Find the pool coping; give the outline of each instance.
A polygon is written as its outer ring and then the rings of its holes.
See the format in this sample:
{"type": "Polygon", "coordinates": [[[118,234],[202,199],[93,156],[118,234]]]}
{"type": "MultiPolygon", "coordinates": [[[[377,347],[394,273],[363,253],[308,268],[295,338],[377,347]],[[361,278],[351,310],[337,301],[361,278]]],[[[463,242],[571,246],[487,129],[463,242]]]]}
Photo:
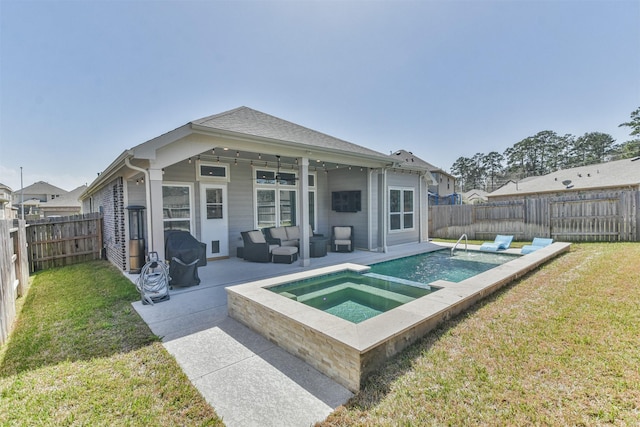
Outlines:
{"type": "MultiPolygon", "coordinates": [[[[557,242],[535,252],[516,258],[492,269],[457,283],[440,280],[431,284],[437,291],[367,320],[356,324],[279,295],[265,288],[285,283],[343,271],[366,272],[370,266],[347,263],[260,280],[227,288],[229,315],[260,333],[288,351],[300,357],[327,375],[351,390],[358,391],[362,380],[388,358],[398,353],[447,319],[463,311],[481,299],[536,268],[550,259],[570,249],[570,243],[557,242]],[[274,322],[284,321],[287,326],[277,331],[274,322]],[[347,362],[338,360],[338,353],[344,353],[347,362]],[[252,310],[247,309],[246,304],[251,304],[252,310]],[[289,333],[293,338],[282,336],[289,333]]],[[[469,244],[469,250],[479,249],[469,244]]]]}

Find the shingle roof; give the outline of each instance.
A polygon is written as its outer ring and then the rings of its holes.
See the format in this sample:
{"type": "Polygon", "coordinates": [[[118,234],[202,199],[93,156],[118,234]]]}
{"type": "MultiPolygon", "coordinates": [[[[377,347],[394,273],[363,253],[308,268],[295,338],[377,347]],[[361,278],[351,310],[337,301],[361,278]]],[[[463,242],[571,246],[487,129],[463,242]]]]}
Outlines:
{"type": "Polygon", "coordinates": [[[631,186],[640,187],[640,159],[625,159],[623,160],[615,161],[561,170],[542,176],[530,178],[516,182],[511,182],[489,194],[487,197],[519,195],[574,190],[581,190],[631,186]]]}
{"type": "Polygon", "coordinates": [[[389,156],[393,161],[402,165],[412,166],[419,167],[426,169],[430,171],[435,171],[440,169],[414,155],[413,153],[402,149],[396,151],[389,156]]]}
{"type": "Polygon", "coordinates": [[[205,127],[259,137],[266,138],[333,150],[384,158],[388,156],[378,152],[325,134],[244,106],[229,111],[195,120],[191,123],[205,127]]]}
{"type": "Polygon", "coordinates": [[[82,185],[71,191],[59,197],[41,204],[44,206],[51,207],[74,207],[81,206],[81,202],[79,200],[80,195],[87,189],[87,185],[82,185]]]}
{"type": "Polygon", "coordinates": [[[35,183],[24,188],[23,190],[25,194],[65,194],[68,192],[65,190],[60,188],[43,181],[40,181],[35,183]]]}

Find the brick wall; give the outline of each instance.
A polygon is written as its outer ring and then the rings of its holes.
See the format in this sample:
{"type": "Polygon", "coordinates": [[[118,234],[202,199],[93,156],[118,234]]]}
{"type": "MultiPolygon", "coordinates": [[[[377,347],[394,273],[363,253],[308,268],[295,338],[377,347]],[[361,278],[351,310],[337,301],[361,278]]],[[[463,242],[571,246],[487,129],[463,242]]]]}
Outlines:
{"type": "Polygon", "coordinates": [[[92,195],[91,198],[84,201],[83,208],[84,212],[101,212],[103,215],[103,242],[106,253],[107,259],[122,270],[126,270],[126,240],[125,229],[126,211],[124,208],[124,193],[123,180],[119,177],[107,184],[98,192],[92,195]]]}

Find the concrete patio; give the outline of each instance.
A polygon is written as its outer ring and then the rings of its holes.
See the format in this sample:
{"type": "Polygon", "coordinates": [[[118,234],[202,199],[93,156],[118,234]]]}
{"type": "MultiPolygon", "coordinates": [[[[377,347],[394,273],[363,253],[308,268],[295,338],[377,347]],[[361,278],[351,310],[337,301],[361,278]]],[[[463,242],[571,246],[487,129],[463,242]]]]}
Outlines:
{"type": "MultiPolygon", "coordinates": [[[[334,409],[343,404],[353,395],[350,391],[243,325],[228,317],[226,287],[285,274],[294,273],[346,262],[368,264],[442,248],[432,243],[399,245],[384,253],[360,251],[349,253],[330,253],[325,257],[311,259],[311,265],[303,268],[298,261],[291,264],[254,263],[235,258],[209,262],[207,266],[199,269],[200,285],[187,288],[177,288],[171,291],[171,299],[151,306],[136,302],[132,305],[155,334],[161,337],[165,347],[175,358],[189,378],[228,426],[308,426],[327,417],[334,409]]],[[[128,275],[133,282],[137,279],[137,275],[128,275]]]]}

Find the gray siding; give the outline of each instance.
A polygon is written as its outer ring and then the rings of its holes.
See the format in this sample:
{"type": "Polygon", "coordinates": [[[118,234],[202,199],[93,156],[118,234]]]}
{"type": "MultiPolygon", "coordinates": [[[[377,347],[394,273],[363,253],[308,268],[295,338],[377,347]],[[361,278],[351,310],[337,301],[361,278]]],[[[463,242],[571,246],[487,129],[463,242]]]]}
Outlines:
{"type": "Polygon", "coordinates": [[[369,235],[368,231],[369,215],[369,200],[368,173],[366,169],[361,172],[357,167],[351,170],[345,169],[340,169],[329,171],[327,202],[331,210],[330,199],[332,191],[347,191],[360,190],[362,210],[354,213],[348,212],[340,212],[330,211],[329,216],[329,232],[326,236],[330,236],[331,227],[336,226],[349,225],[354,227],[355,245],[356,248],[369,249],[369,235]]]}
{"type": "MultiPolygon", "coordinates": [[[[389,172],[387,176],[387,194],[389,188],[393,187],[406,188],[412,188],[414,191],[414,229],[407,231],[400,231],[388,232],[387,239],[387,245],[390,246],[407,243],[418,242],[419,238],[420,202],[421,199],[419,181],[420,177],[414,174],[406,174],[389,172]]],[[[388,198],[388,194],[384,196],[388,198]]],[[[386,216],[389,213],[385,212],[386,216]]]]}
{"type": "Polygon", "coordinates": [[[237,247],[242,245],[241,234],[242,231],[252,230],[255,228],[254,207],[253,173],[251,168],[246,165],[230,165],[229,169],[230,173],[230,181],[228,185],[229,248],[229,252],[230,256],[235,256],[237,247]]]}

